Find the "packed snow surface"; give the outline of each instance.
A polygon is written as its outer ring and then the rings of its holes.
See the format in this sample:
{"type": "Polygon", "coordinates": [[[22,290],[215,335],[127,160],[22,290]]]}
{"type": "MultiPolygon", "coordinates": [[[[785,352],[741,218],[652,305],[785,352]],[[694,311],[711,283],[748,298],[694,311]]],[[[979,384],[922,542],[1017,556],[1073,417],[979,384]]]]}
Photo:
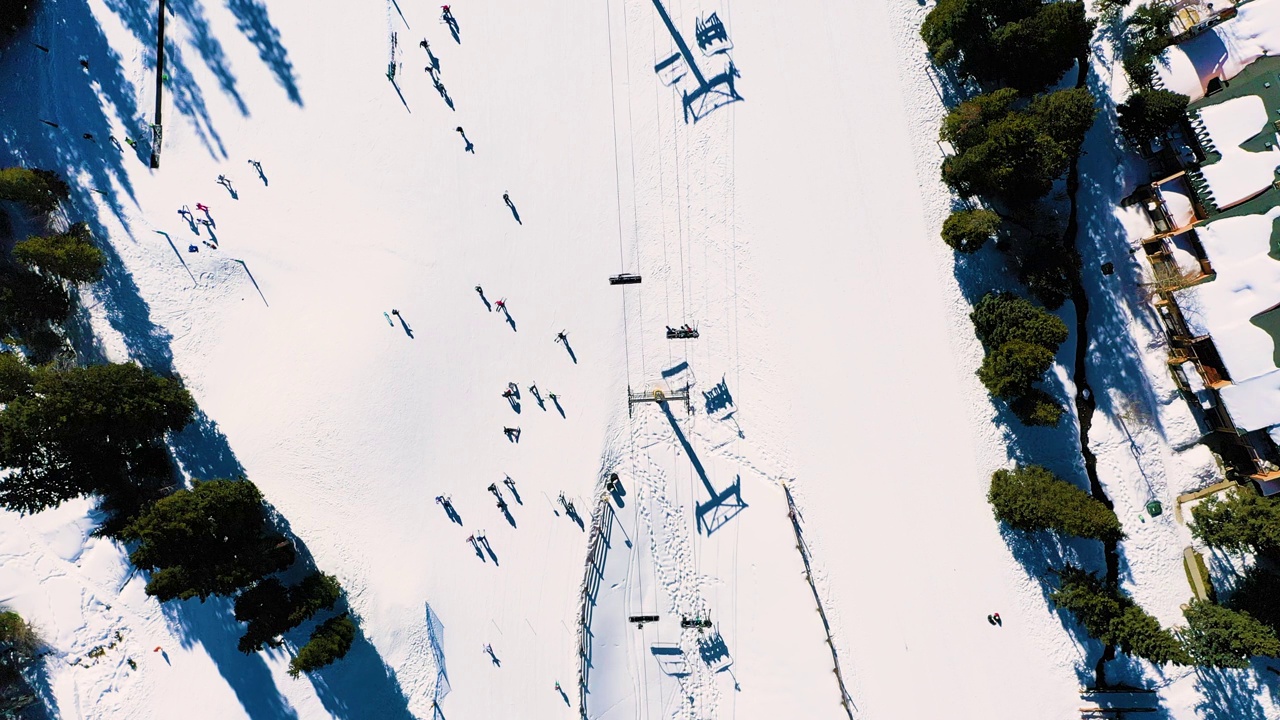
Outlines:
{"type": "Polygon", "coordinates": [[[1209,82],[1215,78],[1229,80],[1261,56],[1280,54],[1280,0],[1252,0],[1238,5],[1238,15],[1189,40],[1170,46],[1156,60],[1156,70],[1167,89],[1187,95],[1194,101],[1204,96],[1209,82]]]}
{"type": "MultiPolygon", "coordinates": [[[[363,632],[347,659],[309,678],[289,679],[286,663],[311,626],[289,633],[285,648],[244,657],[227,601],[155,604],[118,545],[89,536],[98,518],[87,501],[30,517],[0,516],[2,600],[36,622],[49,642],[47,694],[62,718],[562,718],[577,714],[582,670],[591,718],[847,718],[782,488],[789,488],[857,718],[1075,718],[1100,648],[1047,604],[1041,540],[1002,535],[984,498],[991,471],[1029,457],[1077,480],[1079,453],[1062,430],[1015,433],[972,375],[982,355],[966,318],[973,286],[937,236],[952,199],[938,181],[937,127],[942,111],[917,34],[925,8],[915,4],[617,0],[572,8],[560,2],[453,3],[457,39],[431,5],[279,2],[171,5],[161,168],[107,146],[104,136],[142,138],[154,98],[154,10],[119,2],[46,0],[30,37],[51,49],[7,55],[1,118],[25,143],[8,153],[36,165],[82,168],[77,210],[98,223],[113,266],[108,280],[83,293],[97,355],[179,371],[204,412],[172,445],[187,477],[249,476],[322,568],[340,578],[363,632]],[[208,204],[211,226],[187,224],[179,208],[208,204]],[[732,76],[741,99],[695,91],[732,76]],[[665,326],[697,326],[698,340],[667,340],[665,326]],[[610,286],[605,278],[624,271],[643,275],[641,285],[610,286]],[[450,496],[457,519],[434,500],[450,496]]],[[[1127,588],[1168,626],[1187,595],[1178,560],[1185,534],[1170,517],[1136,524],[1144,502],[1204,481],[1208,452],[1172,450],[1197,434],[1143,318],[1127,315],[1101,336],[1111,343],[1135,333],[1136,376],[1112,347],[1091,355],[1107,403],[1150,374],[1149,426],[1104,402],[1092,430],[1101,474],[1129,528],[1127,588]]],[[[1081,215],[1090,238],[1125,238],[1111,212],[1122,193],[1107,133],[1094,130],[1081,215]]],[[[1125,672],[1160,691],[1171,717],[1191,718],[1213,690],[1139,666],[1125,672]]],[[[1098,564],[1097,552],[1071,545],[1055,555],[1098,564]]],[[[1120,306],[1091,274],[1095,307],[1120,306]]]]}

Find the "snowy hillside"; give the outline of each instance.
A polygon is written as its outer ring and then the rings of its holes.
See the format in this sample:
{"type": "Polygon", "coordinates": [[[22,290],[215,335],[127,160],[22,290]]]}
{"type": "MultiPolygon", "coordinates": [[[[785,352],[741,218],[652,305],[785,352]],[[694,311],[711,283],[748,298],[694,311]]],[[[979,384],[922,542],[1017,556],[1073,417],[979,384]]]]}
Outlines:
{"type": "MultiPolygon", "coordinates": [[[[29,517],[0,515],[0,600],[32,620],[50,641],[46,694],[62,718],[684,718],[1074,718],[1089,668],[1076,628],[1049,608],[1035,568],[1006,544],[985,500],[987,477],[1014,456],[972,371],[981,358],[949,252],[936,236],[951,199],[937,180],[936,126],[942,113],[916,34],[924,6],[815,0],[760,5],[706,0],[456,2],[453,33],[436,6],[404,0],[328,3],[190,0],[170,5],[159,169],[149,169],[145,138],[155,103],[155,7],[115,0],[46,0],[36,22],[1,61],[6,160],[70,171],[79,189],[68,216],[89,219],[112,260],[108,278],[83,293],[86,359],[132,360],[180,374],[201,406],[202,420],[172,441],[188,478],[251,477],[318,565],[341,580],[363,631],[349,657],[307,679],[289,678],[287,648],[245,657],[227,601],[156,604],[116,543],[89,537],[97,517],[88,501],[29,517]],[[846,710],[795,529],[800,528],[850,697],[846,710]],[[207,204],[209,225],[189,223],[178,211],[207,204]],[[668,339],[666,329],[689,324],[697,339],[668,339]],[[641,284],[610,285],[616,273],[641,274],[641,284]],[[116,151],[107,136],[145,141],[116,151]],[[796,495],[795,525],[783,486],[796,495]]],[[[1168,716],[1195,718],[1193,697],[1168,716]]]]}

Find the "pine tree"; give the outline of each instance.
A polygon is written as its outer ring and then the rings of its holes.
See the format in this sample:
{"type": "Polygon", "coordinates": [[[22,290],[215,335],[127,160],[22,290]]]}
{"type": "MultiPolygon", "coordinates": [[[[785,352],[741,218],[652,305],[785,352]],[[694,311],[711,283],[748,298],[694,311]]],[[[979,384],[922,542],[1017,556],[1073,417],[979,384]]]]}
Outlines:
{"type": "Polygon", "coordinates": [[[1237,612],[1210,602],[1195,600],[1183,610],[1189,626],[1182,633],[1188,651],[1197,665],[1222,668],[1247,668],[1249,658],[1255,656],[1280,656],[1280,641],[1274,631],[1245,612],[1237,612]]]}
{"type": "Polygon", "coordinates": [[[36,212],[47,213],[57,207],[59,201],[69,196],[69,187],[55,172],[34,168],[11,167],[0,169],[0,200],[19,202],[36,212]]]}
{"type": "Polygon", "coordinates": [[[241,593],[235,604],[235,619],[249,623],[246,632],[239,644],[239,649],[246,653],[256,652],[270,639],[302,624],[321,610],[332,608],[340,598],[341,586],[333,576],[318,571],[310,574],[295,586],[287,588],[274,578],[268,578],[241,593]]]}
{"type": "Polygon", "coordinates": [[[1016,530],[1027,531],[1052,530],[1068,535],[1117,542],[1125,536],[1120,523],[1113,511],[1078,487],[1057,477],[1044,467],[1033,465],[998,470],[993,474],[988,496],[997,520],[1016,530]]]}
{"type": "Polygon", "coordinates": [[[944,221],[941,233],[943,241],[954,250],[966,254],[977,252],[989,240],[995,237],[1001,225],[1001,218],[994,212],[984,209],[956,210],[944,221]]]}
{"type": "Polygon", "coordinates": [[[1156,619],[1145,612],[1128,597],[1117,589],[1108,586],[1095,576],[1079,568],[1068,566],[1059,572],[1060,586],[1049,594],[1055,607],[1070,611],[1090,636],[1108,644],[1114,644],[1124,653],[1163,665],[1171,663],[1185,665],[1190,663],[1190,657],[1176,636],[1161,627],[1156,619]]]}
{"type": "Polygon", "coordinates": [[[328,665],[345,656],[352,646],[356,633],[356,627],[347,612],[328,620],[312,633],[308,642],[299,649],[297,654],[290,663],[289,672],[291,676],[296,678],[301,672],[311,672],[328,665]]]}
{"type": "Polygon", "coordinates": [[[1013,340],[1019,340],[1041,346],[1054,353],[1068,336],[1068,329],[1061,319],[1027,300],[1007,292],[985,294],[975,305],[970,315],[979,340],[988,348],[999,347],[1013,340]]]}
{"type": "Polygon", "coordinates": [[[13,249],[13,256],[19,262],[39,269],[73,284],[93,282],[101,277],[104,261],[104,254],[91,243],[88,226],[80,222],[65,233],[51,236],[34,236],[16,244],[13,249]]]}
{"type": "Polygon", "coordinates": [[[1008,407],[1024,425],[1050,427],[1058,424],[1065,412],[1061,403],[1048,393],[1037,388],[1031,388],[1024,394],[1011,400],[1008,407]]]}
{"type": "Polygon", "coordinates": [[[62,370],[50,367],[34,368],[29,392],[11,399],[0,412],[0,465],[9,469],[0,479],[0,506],[21,512],[36,512],[85,494],[107,494],[130,482],[167,432],[183,428],[192,418],[195,403],[181,384],[129,363],[100,365],[62,370]]]}
{"type": "Polygon", "coordinates": [[[1183,118],[1190,100],[1188,96],[1161,89],[1140,90],[1117,107],[1117,121],[1120,129],[1127,139],[1136,144],[1142,144],[1158,137],[1183,118]]]}
{"type": "Polygon", "coordinates": [[[124,528],[121,533],[122,540],[138,543],[129,559],[141,569],[153,571],[145,591],[162,601],[198,597],[203,600],[212,595],[229,595],[289,566],[294,561],[294,550],[286,539],[269,528],[262,497],[256,486],[246,480],[212,480],[195,483],[190,490],[180,490],[157,502],[124,528]]]}
{"type": "Polygon", "coordinates": [[[1044,347],[1020,340],[1011,340],[986,355],[977,373],[980,380],[992,395],[1005,399],[1015,398],[1026,394],[1053,364],[1054,354],[1044,347]]]}
{"type": "Polygon", "coordinates": [[[1213,547],[1238,552],[1273,553],[1280,549],[1280,504],[1268,498],[1261,497],[1249,488],[1239,487],[1230,492],[1224,500],[1217,497],[1211,497],[1193,508],[1191,530],[1193,535],[1213,547]]]}

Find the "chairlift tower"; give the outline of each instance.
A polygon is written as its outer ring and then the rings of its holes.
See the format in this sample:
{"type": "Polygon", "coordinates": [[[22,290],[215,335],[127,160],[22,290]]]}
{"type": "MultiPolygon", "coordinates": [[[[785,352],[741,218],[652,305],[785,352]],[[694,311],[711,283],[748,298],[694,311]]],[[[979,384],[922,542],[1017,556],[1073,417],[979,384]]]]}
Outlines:
{"type": "Polygon", "coordinates": [[[684,401],[687,413],[692,414],[691,398],[687,389],[674,393],[670,393],[661,389],[654,389],[650,391],[633,392],[628,385],[628,405],[629,417],[632,416],[634,404],[650,402],[665,405],[671,400],[684,401]]]}

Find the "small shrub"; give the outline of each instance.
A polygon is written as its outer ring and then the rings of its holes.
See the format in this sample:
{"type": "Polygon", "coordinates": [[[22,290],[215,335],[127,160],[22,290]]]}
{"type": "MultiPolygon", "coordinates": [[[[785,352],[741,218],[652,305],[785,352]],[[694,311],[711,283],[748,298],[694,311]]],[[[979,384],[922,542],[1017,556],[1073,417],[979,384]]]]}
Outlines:
{"type": "Polygon", "coordinates": [[[943,241],[954,250],[967,254],[977,252],[989,240],[995,237],[1000,227],[1001,219],[995,212],[983,209],[954,211],[944,222],[941,233],[943,241]]]}

